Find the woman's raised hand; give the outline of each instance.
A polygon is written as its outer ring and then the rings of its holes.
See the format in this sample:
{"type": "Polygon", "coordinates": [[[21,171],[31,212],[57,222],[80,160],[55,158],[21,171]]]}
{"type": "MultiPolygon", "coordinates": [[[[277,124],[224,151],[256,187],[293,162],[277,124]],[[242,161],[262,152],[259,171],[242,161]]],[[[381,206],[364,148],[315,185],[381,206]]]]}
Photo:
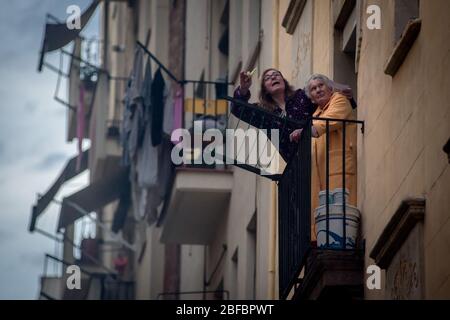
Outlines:
{"type": "Polygon", "coordinates": [[[240,76],[240,91],[241,95],[246,96],[252,84],[252,77],[249,73],[245,71],[241,71],[240,76]]]}

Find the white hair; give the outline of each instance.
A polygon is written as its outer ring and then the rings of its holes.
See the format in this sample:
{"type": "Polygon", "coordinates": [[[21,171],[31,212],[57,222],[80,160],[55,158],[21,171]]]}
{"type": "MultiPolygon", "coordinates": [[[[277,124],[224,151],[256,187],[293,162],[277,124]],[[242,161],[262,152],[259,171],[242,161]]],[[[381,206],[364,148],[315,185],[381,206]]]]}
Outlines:
{"type": "Polygon", "coordinates": [[[305,92],[309,99],[310,98],[311,99],[310,89],[310,85],[311,81],[316,80],[320,80],[328,87],[333,91],[335,90],[334,81],[331,80],[326,76],[322,74],[313,74],[308,80],[306,83],[305,88],[305,92]]]}

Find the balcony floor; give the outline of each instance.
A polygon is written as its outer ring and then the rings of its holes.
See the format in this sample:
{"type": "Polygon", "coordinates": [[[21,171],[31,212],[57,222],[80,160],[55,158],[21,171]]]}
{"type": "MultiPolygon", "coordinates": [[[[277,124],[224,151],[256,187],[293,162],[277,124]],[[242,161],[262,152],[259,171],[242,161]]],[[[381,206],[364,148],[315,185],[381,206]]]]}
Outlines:
{"type": "Polygon", "coordinates": [[[308,256],[305,271],[305,276],[301,281],[293,297],[293,300],[355,300],[362,299],[364,294],[364,254],[360,251],[348,251],[326,250],[313,249],[308,256]]]}
{"type": "Polygon", "coordinates": [[[161,240],[164,243],[195,244],[206,244],[210,242],[214,236],[218,226],[228,209],[229,201],[233,185],[233,173],[229,170],[201,169],[189,168],[182,168],[177,170],[166,215],[164,219],[161,240]]]}

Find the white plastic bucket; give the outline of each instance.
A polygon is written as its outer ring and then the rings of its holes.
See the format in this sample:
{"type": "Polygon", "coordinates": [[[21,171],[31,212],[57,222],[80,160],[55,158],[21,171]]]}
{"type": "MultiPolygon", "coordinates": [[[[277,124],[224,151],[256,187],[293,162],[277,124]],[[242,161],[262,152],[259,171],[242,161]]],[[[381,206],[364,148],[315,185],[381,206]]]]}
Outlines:
{"type": "MultiPolygon", "coordinates": [[[[326,207],[325,205],[318,207],[315,211],[316,232],[317,244],[318,249],[319,248],[344,249],[343,242],[344,242],[343,235],[343,225],[344,221],[343,208],[342,204],[333,204],[329,206],[329,244],[327,247],[326,238],[327,233],[326,226],[326,207]]],[[[355,207],[346,205],[346,229],[345,249],[356,249],[356,243],[360,221],[360,211],[355,207]]]]}
{"type": "MultiPolygon", "coordinates": [[[[334,204],[343,204],[343,199],[344,193],[343,188],[337,188],[333,190],[334,200],[334,204]]],[[[349,190],[347,189],[345,189],[345,203],[348,204],[349,202],[349,190]]]]}
{"type": "MultiPolygon", "coordinates": [[[[326,190],[323,190],[319,192],[319,206],[326,205],[326,190]]],[[[335,202],[334,197],[334,191],[330,190],[329,193],[329,204],[333,204],[335,202]]]]}

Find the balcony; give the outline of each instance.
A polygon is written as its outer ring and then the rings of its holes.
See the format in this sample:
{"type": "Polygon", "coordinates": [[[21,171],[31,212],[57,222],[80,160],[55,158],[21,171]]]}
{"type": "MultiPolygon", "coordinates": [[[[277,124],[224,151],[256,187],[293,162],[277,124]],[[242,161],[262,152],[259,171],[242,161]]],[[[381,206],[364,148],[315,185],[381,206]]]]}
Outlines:
{"type": "MultiPolygon", "coordinates": [[[[287,137],[292,130],[299,128],[303,129],[300,141],[292,156],[285,156],[288,162],[282,174],[268,177],[278,182],[278,203],[279,287],[280,299],[304,300],[309,299],[360,299],[363,295],[363,280],[364,252],[358,235],[360,218],[358,209],[350,205],[346,187],[352,183],[347,180],[350,172],[348,159],[346,155],[348,143],[346,136],[356,136],[357,125],[362,125],[362,133],[364,129],[364,122],[347,119],[313,118],[302,122],[290,120],[273,115],[267,115],[262,111],[238,100],[230,99],[237,107],[240,119],[258,128],[280,127],[280,137],[287,137]],[[321,137],[323,144],[325,162],[323,166],[311,166],[317,159],[312,160],[312,149],[319,147],[313,143],[311,125],[312,121],[324,122],[325,134],[321,137]],[[315,170],[323,170],[325,189],[315,195],[312,190],[312,174],[316,174],[315,170]],[[330,146],[332,138],[335,146],[340,146],[342,155],[331,163],[330,146]],[[342,131],[341,141],[336,140],[336,136],[330,138],[331,126],[342,131]],[[315,227],[311,221],[312,209],[314,209],[315,227]],[[313,197],[319,199],[319,203],[313,205],[313,197]],[[330,177],[333,169],[334,175],[330,177]]],[[[248,168],[249,171],[258,173],[258,168],[248,168]]]]}
{"type": "Polygon", "coordinates": [[[312,249],[307,256],[304,273],[304,277],[298,282],[295,293],[292,297],[292,300],[343,300],[362,299],[364,294],[364,252],[361,250],[328,250],[312,249]]]}
{"type": "Polygon", "coordinates": [[[134,282],[120,279],[117,274],[110,272],[103,267],[84,260],[78,260],[74,263],[70,263],[54,256],[46,254],[44,264],[44,273],[41,277],[41,286],[39,295],[39,299],[54,300],[130,300],[134,299],[134,282]],[[77,265],[80,270],[80,289],[69,289],[67,284],[68,275],[63,271],[70,265],[77,265]],[[49,268],[53,266],[54,273],[49,274],[49,268]]]}
{"type": "Polygon", "coordinates": [[[99,72],[96,88],[89,125],[89,131],[91,143],[91,151],[89,162],[89,168],[91,171],[91,180],[97,180],[105,176],[111,175],[118,167],[122,153],[118,137],[120,121],[116,120],[108,103],[109,78],[107,74],[103,72],[99,72]]]}
{"type": "Polygon", "coordinates": [[[350,125],[364,124],[355,120],[345,120],[321,118],[313,119],[326,122],[326,190],[319,192],[319,207],[315,208],[316,232],[317,239],[312,242],[311,225],[311,200],[313,195],[311,191],[311,130],[309,124],[305,129],[297,152],[288,164],[279,182],[279,241],[280,295],[282,299],[303,300],[349,299],[362,299],[364,292],[364,251],[359,236],[359,211],[354,207],[348,205],[348,195],[345,191],[346,182],[347,159],[344,151],[342,157],[342,176],[341,187],[331,191],[329,137],[330,121],[339,121],[343,127],[342,151],[346,150],[345,131],[350,125]]]}
{"type": "Polygon", "coordinates": [[[170,197],[165,215],[161,241],[165,243],[196,244],[207,244],[212,240],[222,218],[226,214],[233,186],[233,176],[231,171],[227,170],[222,170],[195,168],[177,168],[170,197]]]}

